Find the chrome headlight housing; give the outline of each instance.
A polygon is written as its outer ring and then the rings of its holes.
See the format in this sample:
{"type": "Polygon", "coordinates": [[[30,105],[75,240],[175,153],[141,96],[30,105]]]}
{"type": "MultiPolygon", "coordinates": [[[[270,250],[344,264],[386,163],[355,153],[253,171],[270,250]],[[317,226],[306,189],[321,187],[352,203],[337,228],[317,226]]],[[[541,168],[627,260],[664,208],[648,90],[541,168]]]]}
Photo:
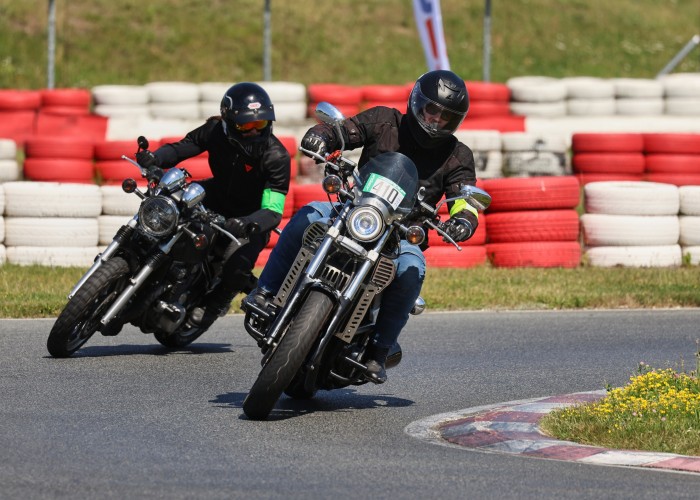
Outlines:
{"type": "Polygon", "coordinates": [[[382,215],[376,208],[369,206],[361,206],[353,209],[350,213],[347,220],[347,229],[351,236],[359,241],[366,242],[371,242],[377,239],[383,233],[385,225],[382,215]]]}
{"type": "Polygon", "coordinates": [[[174,230],[178,222],[179,212],[175,202],[169,198],[161,196],[144,199],[139,209],[138,218],[140,226],[146,234],[155,237],[161,237],[170,233],[174,230]]]}

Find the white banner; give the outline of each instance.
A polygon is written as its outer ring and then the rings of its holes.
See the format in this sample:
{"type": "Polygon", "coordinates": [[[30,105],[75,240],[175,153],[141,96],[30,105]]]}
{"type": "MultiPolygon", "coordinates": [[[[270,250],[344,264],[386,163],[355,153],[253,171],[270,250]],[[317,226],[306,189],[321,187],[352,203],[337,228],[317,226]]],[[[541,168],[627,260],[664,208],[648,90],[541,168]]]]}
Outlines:
{"type": "Polygon", "coordinates": [[[440,69],[450,69],[449,61],[447,55],[442,24],[440,4],[440,0],[413,0],[414,13],[416,22],[423,46],[429,71],[440,69]]]}

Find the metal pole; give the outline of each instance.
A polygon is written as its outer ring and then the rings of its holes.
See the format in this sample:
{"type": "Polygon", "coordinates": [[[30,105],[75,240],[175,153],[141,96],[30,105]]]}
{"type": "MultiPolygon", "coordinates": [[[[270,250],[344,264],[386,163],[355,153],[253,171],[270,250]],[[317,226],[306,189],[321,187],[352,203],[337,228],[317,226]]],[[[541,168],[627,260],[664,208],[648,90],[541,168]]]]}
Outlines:
{"type": "Polygon", "coordinates": [[[491,0],[485,0],[485,8],[483,28],[484,32],[483,35],[483,82],[490,82],[490,74],[491,30],[491,0]]]}
{"type": "Polygon", "coordinates": [[[675,67],[695,46],[700,45],[700,34],[697,34],[691,38],[691,39],[674,57],[655,77],[658,78],[671,72],[675,67]]]}
{"type": "Polygon", "coordinates": [[[47,89],[54,89],[55,75],[55,35],[56,29],[55,25],[56,21],[56,17],[55,0],[49,0],[48,21],[48,57],[47,80],[47,89]]]}
{"type": "Polygon", "coordinates": [[[264,81],[271,81],[271,7],[270,9],[271,0],[265,0],[264,23],[264,52],[263,56],[264,72],[264,81]]]}

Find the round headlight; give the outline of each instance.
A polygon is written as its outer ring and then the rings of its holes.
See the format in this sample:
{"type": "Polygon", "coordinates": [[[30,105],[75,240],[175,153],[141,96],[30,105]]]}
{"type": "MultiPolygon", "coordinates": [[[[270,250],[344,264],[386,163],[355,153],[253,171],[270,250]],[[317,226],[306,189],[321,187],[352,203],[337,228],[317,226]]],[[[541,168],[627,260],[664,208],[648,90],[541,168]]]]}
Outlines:
{"type": "Polygon", "coordinates": [[[365,242],[370,242],[376,240],[384,230],[384,222],[381,213],[373,207],[364,206],[355,208],[349,215],[347,227],[350,234],[357,240],[365,242]]]}
{"type": "Polygon", "coordinates": [[[148,234],[155,237],[161,237],[173,231],[177,225],[179,212],[174,201],[168,198],[158,196],[144,200],[139,210],[139,226],[148,234]]]}

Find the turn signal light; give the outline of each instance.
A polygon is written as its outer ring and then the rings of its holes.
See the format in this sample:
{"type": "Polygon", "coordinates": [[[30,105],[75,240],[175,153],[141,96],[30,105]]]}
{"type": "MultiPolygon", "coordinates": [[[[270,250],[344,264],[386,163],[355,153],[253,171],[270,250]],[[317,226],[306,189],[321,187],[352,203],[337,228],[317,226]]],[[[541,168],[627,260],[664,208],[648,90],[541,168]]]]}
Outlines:
{"type": "Polygon", "coordinates": [[[195,236],[193,240],[196,249],[199,250],[205,249],[208,245],[208,240],[206,236],[206,235],[200,233],[195,236]]]}
{"type": "Polygon", "coordinates": [[[124,192],[129,193],[133,193],[137,188],[137,181],[132,178],[128,178],[123,180],[122,184],[122,188],[124,192]]]}
{"type": "Polygon", "coordinates": [[[342,181],[338,176],[334,175],[330,175],[325,177],[322,182],[322,186],[325,192],[330,194],[334,194],[339,192],[342,187],[342,181]]]}
{"type": "Polygon", "coordinates": [[[422,244],[425,239],[425,232],[423,228],[419,226],[410,226],[406,233],[406,238],[407,242],[412,243],[410,244],[418,245],[422,244]]]}

